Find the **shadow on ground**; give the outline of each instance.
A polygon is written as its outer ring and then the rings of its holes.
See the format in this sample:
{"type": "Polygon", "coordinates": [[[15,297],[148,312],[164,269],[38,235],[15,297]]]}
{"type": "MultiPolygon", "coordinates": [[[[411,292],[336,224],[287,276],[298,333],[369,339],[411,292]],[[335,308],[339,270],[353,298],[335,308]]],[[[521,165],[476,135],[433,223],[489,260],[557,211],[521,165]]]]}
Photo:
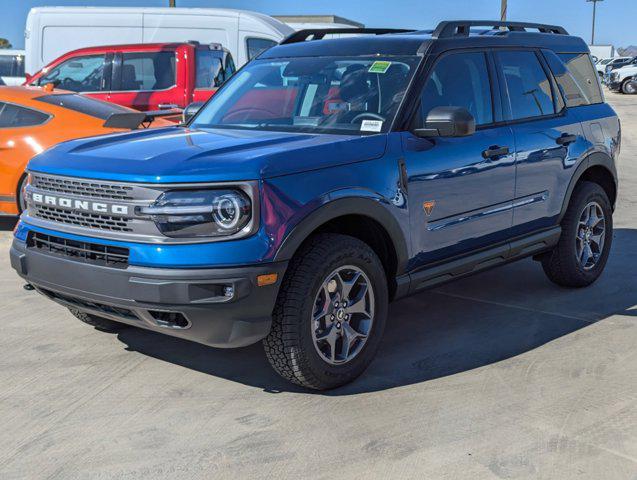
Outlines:
{"type": "Polygon", "coordinates": [[[0,217],[0,231],[12,231],[15,226],[18,220],[18,217],[0,217]]]}
{"type": "MultiPolygon", "coordinates": [[[[516,356],[586,327],[613,314],[637,315],[637,258],[633,253],[637,248],[637,230],[619,228],[615,233],[613,249],[605,273],[595,285],[584,289],[573,290],[560,288],[547,281],[539,265],[530,259],[486,272],[392,304],[381,350],[367,372],[352,384],[323,394],[335,396],[380,390],[422,382],[474,369],[516,356]]],[[[135,328],[129,328],[119,333],[119,338],[129,349],[191,369],[261,388],[268,392],[303,391],[280,378],[269,368],[260,343],[243,349],[229,350],[216,349],[135,328]]]]}

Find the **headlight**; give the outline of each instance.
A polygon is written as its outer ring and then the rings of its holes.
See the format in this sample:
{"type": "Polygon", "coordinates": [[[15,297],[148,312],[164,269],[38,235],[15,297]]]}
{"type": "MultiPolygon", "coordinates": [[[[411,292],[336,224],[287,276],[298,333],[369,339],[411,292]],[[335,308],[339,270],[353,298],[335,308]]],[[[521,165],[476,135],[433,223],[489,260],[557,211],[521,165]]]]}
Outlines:
{"type": "Polygon", "coordinates": [[[249,197],[244,191],[237,189],[210,189],[206,190],[175,190],[165,192],[151,207],[138,207],[138,214],[149,215],[163,234],[170,237],[178,238],[221,237],[235,235],[245,229],[246,233],[250,230],[252,215],[252,203],[249,197]]]}

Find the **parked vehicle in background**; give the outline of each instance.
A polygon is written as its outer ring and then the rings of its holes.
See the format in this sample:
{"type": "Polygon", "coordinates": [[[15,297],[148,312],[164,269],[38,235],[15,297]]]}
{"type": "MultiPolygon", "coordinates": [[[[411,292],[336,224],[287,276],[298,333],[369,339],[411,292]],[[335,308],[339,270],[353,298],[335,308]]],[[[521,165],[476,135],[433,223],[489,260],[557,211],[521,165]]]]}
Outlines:
{"type": "Polygon", "coordinates": [[[27,208],[15,230],[10,264],[33,288],[66,307],[82,321],[97,328],[114,330],[127,324],[219,347],[240,347],[262,340],[267,358],[278,373],[292,382],[314,389],[333,388],[355,379],[371,363],[381,343],[390,301],[463,276],[533,255],[551,281],[565,287],[585,287],[602,274],[613,242],[613,213],[617,191],[616,161],[621,143],[620,120],[604,100],[585,42],[556,26],[513,22],[443,21],[434,31],[356,29],[352,38],[316,40],[331,30],[299,31],[246,65],[215,94],[187,125],[64,143],[33,159],[29,165],[30,182],[26,188],[27,208]],[[101,192],[83,187],[99,182],[101,192]]]}
{"type": "Polygon", "coordinates": [[[605,67],[605,71],[603,79],[604,83],[608,83],[610,75],[612,71],[635,62],[637,61],[637,57],[620,57],[608,63],[605,67]]]}
{"type": "Polygon", "coordinates": [[[184,108],[192,102],[206,101],[224,81],[231,77],[236,70],[231,53],[219,44],[200,44],[196,42],[87,47],[70,52],[55,60],[28,80],[28,85],[39,86],[51,83],[60,88],[143,111],[161,109],[184,108]]]}
{"type": "Polygon", "coordinates": [[[610,72],[607,83],[607,87],[612,91],[628,94],[637,94],[637,63],[634,62],[614,70],[610,72]]]}
{"type": "Polygon", "coordinates": [[[203,44],[219,43],[230,51],[238,68],[261,51],[274,45],[294,31],[291,27],[269,16],[249,11],[205,8],[152,8],[130,7],[38,7],[30,10],[27,19],[25,35],[26,63],[26,72],[33,74],[68,51],[86,47],[109,45],[198,41],[203,44]]]}
{"type": "Polygon", "coordinates": [[[33,156],[62,141],[131,130],[140,127],[174,125],[171,122],[123,107],[78,95],[68,91],[43,88],[13,86],[0,88],[0,215],[16,215],[24,209],[23,187],[26,178],[25,169],[28,162],[33,156]]]}
{"type": "Polygon", "coordinates": [[[25,78],[25,50],[5,49],[0,49],[0,86],[6,85],[10,86],[23,84],[25,78]]]}

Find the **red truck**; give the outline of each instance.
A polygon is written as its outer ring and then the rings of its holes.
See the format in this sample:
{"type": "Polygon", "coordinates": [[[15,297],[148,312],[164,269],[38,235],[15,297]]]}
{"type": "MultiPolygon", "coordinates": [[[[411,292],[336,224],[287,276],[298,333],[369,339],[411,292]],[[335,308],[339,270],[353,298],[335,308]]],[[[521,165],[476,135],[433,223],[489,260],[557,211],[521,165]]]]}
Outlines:
{"type": "Polygon", "coordinates": [[[52,83],[57,87],[142,111],[179,108],[184,109],[189,103],[206,101],[226,79],[232,75],[236,69],[230,52],[219,44],[201,44],[197,42],[180,43],[158,43],[89,47],[72,51],[60,57],[32,76],[27,77],[26,85],[39,86],[52,83]]]}

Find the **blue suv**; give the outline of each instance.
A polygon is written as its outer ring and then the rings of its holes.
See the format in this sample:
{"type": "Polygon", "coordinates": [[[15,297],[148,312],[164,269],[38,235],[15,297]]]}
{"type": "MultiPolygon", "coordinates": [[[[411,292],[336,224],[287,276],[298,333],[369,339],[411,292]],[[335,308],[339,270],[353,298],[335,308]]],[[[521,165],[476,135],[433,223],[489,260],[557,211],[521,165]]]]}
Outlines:
{"type": "Polygon", "coordinates": [[[106,331],[128,324],[217,347],[240,347],[262,340],[269,363],[286,379],[312,389],[328,389],[347,383],[363,372],[379,349],[390,301],[507,262],[531,256],[540,262],[549,279],[560,286],[583,287],[595,282],[605,267],[613,237],[612,215],[617,194],[616,160],[620,149],[620,124],[614,110],[605,103],[586,43],[557,26],[506,22],[451,21],[429,31],[370,29],[300,31],[260,55],[237,73],[185,125],[64,142],[31,160],[26,195],[28,207],[16,228],[11,254],[12,266],[35,290],[70,309],[80,320],[106,331]],[[327,34],[360,33],[331,39],[327,34]]]}

